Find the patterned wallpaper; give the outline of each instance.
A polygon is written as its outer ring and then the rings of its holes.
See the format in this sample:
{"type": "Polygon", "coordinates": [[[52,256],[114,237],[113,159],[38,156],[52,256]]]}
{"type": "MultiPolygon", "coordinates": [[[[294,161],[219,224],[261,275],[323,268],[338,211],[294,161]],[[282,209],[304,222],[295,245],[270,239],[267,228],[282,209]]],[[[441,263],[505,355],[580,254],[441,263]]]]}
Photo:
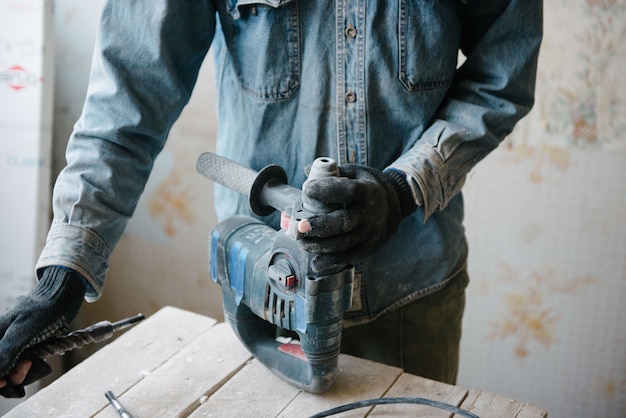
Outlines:
{"type": "Polygon", "coordinates": [[[470,284],[463,342],[460,383],[483,388],[532,402],[547,409],[551,417],[626,417],[626,310],[623,303],[626,297],[626,86],[626,0],[546,0],[545,5],[545,36],[541,55],[535,108],[500,148],[472,172],[466,186],[467,227],[470,244],[470,284]]]}
{"type": "Polygon", "coordinates": [[[550,57],[550,50],[545,51],[541,87],[546,89],[544,108],[546,123],[544,128],[548,138],[553,139],[558,138],[564,141],[566,146],[580,147],[597,145],[602,147],[617,146],[623,148],[626,143],[626,100],[623,96],[623,89],[615,88],[624,85],[623,59],[626,3],[622,0],[591,0],[570,2],[548,2],[547,18],[552,19],[550,12],[554,12],[554,26],[551,20],[547,20],[548,30],[547,35],[556,41],[553,46],[548,38],[548,48],[566,48],[550,57]]]}

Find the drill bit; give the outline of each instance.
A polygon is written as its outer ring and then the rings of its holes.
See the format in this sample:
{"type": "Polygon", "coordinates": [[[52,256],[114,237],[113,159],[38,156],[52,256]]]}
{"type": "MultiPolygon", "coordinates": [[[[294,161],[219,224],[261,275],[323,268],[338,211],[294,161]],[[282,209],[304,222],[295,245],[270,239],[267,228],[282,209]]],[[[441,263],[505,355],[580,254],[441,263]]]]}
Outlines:
{"type": "Polygon", "coordinates": [[[116,332],[129,327],[146,318],[141,314],[112,323],[108,321],[101,321],[86,328],[72,332],[64,336],[52,338],[42,342],[34,346],[27,350],[28,353],[43,359],[49,356],[56,355],[61,355],[68,351],[76,349],[92,343],[100,342],[109,338],[116,332]]]}
{"type": "Polygon", "coordinates": [[[111,391],[107,391],[105,392],[105,396],[109,401],[110,403],[117,412],[121,418],[132,418],[132,416],[121,404],[116,396],[111,391]]]}

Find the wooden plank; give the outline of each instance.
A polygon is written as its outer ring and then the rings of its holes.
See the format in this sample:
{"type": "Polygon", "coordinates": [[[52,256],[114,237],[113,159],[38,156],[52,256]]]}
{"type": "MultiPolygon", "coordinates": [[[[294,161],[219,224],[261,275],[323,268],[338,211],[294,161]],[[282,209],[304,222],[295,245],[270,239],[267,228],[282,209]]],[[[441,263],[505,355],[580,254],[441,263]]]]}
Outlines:
{"type": "Polygon", "coordinates": [[[460,407],[482,418],[491,418],[516,417],[521,410],[524,404],[503,396],[488,392],[472,389],[460,407]]]}
{"type": "Polygon", "coordinates": [[[256,417],[261,418],[278,416],[283,409],[301,392],[298,388],[286,382],[271,372],[257,360],[252,360],[244,367],[195,411],[191,414],[189,418],[220,417],[240,418],[249,417],[256,417]]]}
{"type": "MultiPolygon", "coordinates": [[[[468,393],[466,389],[405,373],[403,373],[386,394],[384,398],[423,398],[437,401],[457,406],[464,400],[468,393]]],[[[444,418],[451,417],[452,413],[429,406],[410,404],[396,404],[392,405],[382,405],[376,406],[368,416],[381,418],[384,417],[391,417],[414,416],[426,418],[444,418]]]]}
{"type": "Polygon", "coordinates": [[[104,392],[110,390],[117,394],[124,392],[154,370],[200,334],[210,328],[217,322],[213,319],[172,307],[165,307],[123,334],[111,344],[105,346],[57,380],[14,409],[5,416],[10,418],[43,416],[66,417],[90,417],[108,405],[104,392]]]}
{"type": "MultiPolygon", "coordinates": [[[[310,416],[334,407],[358,401],[382,397],[420,397],[455,404],[483,418],[547,418],[547,412],[534,406],[491,393],[460,388],[402,373],[400,369],[345,355],[339,357],[339,374],[334,386],[326,393],[317,395],[303,392],[283,381],[253,359],[226,323],[217,324],[213,319],[168,306],[128,331],[113,343],[106,346],[5,416],[11,418],[29,416],[81,417],[118,418],[104,397],[105,390],[113,391],[129,411],[137,416],[195,417],[301,417],[310,416]]],[[[451,417],[447,412],[419,405],[385,405],[374,408],[362,408],[335,415],[341,417],[389,417],[396,416],[451,417]]]]}
{"type": "MultiPolygon", "coordinates": [[[[201,335],[126,392],[117,396],[124,407],[132,414],[139,417],[185,417],[200,406],[201,399],[205,396],[211,395],[250,360],[252,356],[240,342],[228,323],[219,323],[201,335]]],[[[119,417],[112,407],[108,407],[96,416],[100,418],[111,417],[119,417]]]]}
{"type": "Polygon", "coordinates": [[[529,404],[525,403],[520,411],[515,418],[548,418],[548,412],[536,406],[529,404]]]}
{"type": "MultiPolygon", "coordinates": [[[[314,394],[302,392],[291,402],[279,416],[284,417],[307,417],[326,410],[360,400],[382,397],[402,373],[401,369],[342,354],[339,358],[339,372],[336,382],[330,390],[322,394],[314,394]]],[[[356,410],[332,416],[335,417],[364,417],[371,408],[361,408],[356,410]]]]}

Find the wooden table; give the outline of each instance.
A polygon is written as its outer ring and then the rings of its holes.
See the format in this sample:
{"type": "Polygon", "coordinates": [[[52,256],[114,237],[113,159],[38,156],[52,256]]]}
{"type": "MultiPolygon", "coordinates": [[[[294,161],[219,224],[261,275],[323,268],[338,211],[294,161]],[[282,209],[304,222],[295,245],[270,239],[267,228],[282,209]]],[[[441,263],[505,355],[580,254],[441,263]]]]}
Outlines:
{"type": "MultiPolygon", "coordinates": [[[[320,396],[303,392],[279,379],[253,358],[236,337],[228,324],[220,323],[211,318],[172,307],[165,307],[97,352],[8,413],[5,417],[120,417],[104,397],[105,391],[111,390],[134,418],[151,417],[307,417],[334,407],[360,400],[387,397],[420,397],[456,405],[483,418],[546,418],[547,412],[529,404],[491,393],[444,384],[404,373],[400,369],[345,355],[340,356],[340,373],[332,389],[320,396]]],[[[348,417],[452,417],[449,412],[427,406],[404,404],[355,409],[335,416],[348,417]]]]}

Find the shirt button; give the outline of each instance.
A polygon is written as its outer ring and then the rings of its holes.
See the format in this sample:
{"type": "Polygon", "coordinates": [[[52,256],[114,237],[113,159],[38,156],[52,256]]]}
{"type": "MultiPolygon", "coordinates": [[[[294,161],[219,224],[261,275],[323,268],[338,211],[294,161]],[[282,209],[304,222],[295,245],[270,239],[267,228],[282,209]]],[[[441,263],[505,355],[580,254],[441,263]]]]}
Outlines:
{"type": "Polygon", "coordinates": [[[355,27],[351,24],[349,24],[347,28],[345,30],[345,35],[349,38],[355,38],[357,34],[357,31],[355,27]]]}
{"type": "Polygon", "coordinates": [[[356,94],[351,90],[350,90],[346,92],[345,96],[345,100],[349,103],[354,103],[356,100],[356,94]]]}

